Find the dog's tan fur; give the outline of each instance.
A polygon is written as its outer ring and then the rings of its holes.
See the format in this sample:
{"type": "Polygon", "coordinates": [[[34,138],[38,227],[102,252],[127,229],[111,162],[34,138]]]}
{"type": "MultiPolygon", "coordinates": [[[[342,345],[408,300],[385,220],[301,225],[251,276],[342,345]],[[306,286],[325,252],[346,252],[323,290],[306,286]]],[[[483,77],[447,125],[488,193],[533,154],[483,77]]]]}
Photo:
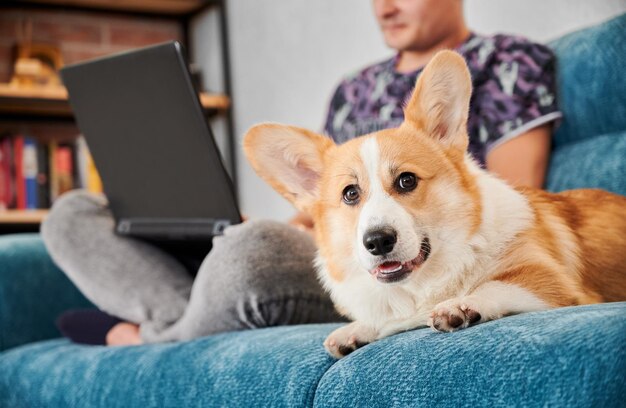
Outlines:
{"type": "Polygon", "coordinates": [[[466,126],[471,86],[469,73],[462,58],[453,52],[445,51],[438,54],[423,71],[405,111],[405,121],[399,128],[380,131],[337,146],[327,138],[299,128],[275,124],[258,125],[249,131],[244,142],[245,152],[258,174],[299,209],[309,213],[315,221],[315,234],[319,249],[318,266],[320,279],[341,311],[355,321],[332,333],[324,343],[331,354],[341,357],[361,345],[398,332],[427,324],[439,331],[452,331],[509,314],[580,304],[626,300],[626,198],[599,190],[577,190],[554,194],[532,189],[514,189],[478,167],[466,152],[468,144],[466,126]],[[428,259],[413,269],[402,281],[391,284],[377,281],[374,272],[381,261],[362,249],[362,230],[380,225],[390,225],[398,230],[398,243],[391,254],[403,265],[420,254],[419,242],[427,236],[432,244],[428,259]],[[415,174],[420,182],[411,193],[397,191],[393,184],[399,175],[407,172],[415,174]],[[361,200],[355,205],[347,205],[341,198],[345,187],[358,185],[361,200]]]}
{"type": "Polygon", "coordinates": [[[624,300],[626,296],[625,257],[622,252],[626,247],[625,197],[607,193],[601,190],[576,190],[553,194],[542,191],[525,189],[523,193],[527,196],[536,215],[536,222],[531,229],[521,234],[516,243],[512,245],[505,257],[507,264],[494,279],[519,285],[537,294],[553,307],[624,300]]]}

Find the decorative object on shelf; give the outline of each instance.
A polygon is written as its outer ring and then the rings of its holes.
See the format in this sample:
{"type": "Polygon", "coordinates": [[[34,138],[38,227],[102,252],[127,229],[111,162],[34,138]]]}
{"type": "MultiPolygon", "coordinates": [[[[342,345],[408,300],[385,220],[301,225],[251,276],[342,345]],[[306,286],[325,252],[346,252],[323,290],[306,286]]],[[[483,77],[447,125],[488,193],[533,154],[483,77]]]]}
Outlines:
{"type": "Polygon", "coordinates": [[[61,86],[61,81],[59,75],[59,71],[63,64],[63,60],[61,52],[58,46],[52,44],[32,43],[32,21],[28,20],[22,24],[17,24],[18,36],[22,41],[15,46],[14,71],[10,82],[10,86],[23,88],[42,87],[57,87],[61,86]]]}
{"type": "Polygon", "coordinates": [[[14,62],[14,72],[10,84],[11,86],[23,88],[44,87],[61,87],[61,82],[58,74],[58,70],[62,64],[61,54],[59,48],[53,45],[41,44],[19,44],[15,46],[16,58],[14,62]]]}

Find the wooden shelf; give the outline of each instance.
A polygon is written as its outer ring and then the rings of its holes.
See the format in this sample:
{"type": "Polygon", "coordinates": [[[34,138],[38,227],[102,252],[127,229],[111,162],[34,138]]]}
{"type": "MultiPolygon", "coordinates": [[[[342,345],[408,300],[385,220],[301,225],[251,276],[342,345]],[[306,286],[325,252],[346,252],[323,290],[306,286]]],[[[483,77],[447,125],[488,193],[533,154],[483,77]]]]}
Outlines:
{"type": "Polygon", "coordinates": [[[211,94],[202,92],[204,93],[200,93],[200,101],[205,110],[209,110],[226,111],[230,106],[230,99],[228,96],[221,94],[211,94]]]}
{"type": "Polygon", "coordinates": [[[102,11],[113,11],[127,13],[137,13],[176,17],[193,15],[207,6],[216,3],[216,0],[10,0],[5,3],[15,6],[42,6],[69,9],[93,10],[102,11]]]}
{"type": "Polygon", "coordinates": [[[49,210],[0,210],[0,224],[40,224],[47,215],[49,210]]]}
{"type": "MultiPolygon", "coordinates": [[[[69,118],[73,117],[66,89],[62,87],[47,89],[23,89],[10,86],[7,84],[0,84],[0,114],[7,116],[14,115],[41,115],[49,117],[58,117],[69,118]]],[[[230,100],[226,95],[216,94],[201,93],[200,98],[201,104],[207,112],[224,111],[228,109],[230,105],[230,100]]]]}

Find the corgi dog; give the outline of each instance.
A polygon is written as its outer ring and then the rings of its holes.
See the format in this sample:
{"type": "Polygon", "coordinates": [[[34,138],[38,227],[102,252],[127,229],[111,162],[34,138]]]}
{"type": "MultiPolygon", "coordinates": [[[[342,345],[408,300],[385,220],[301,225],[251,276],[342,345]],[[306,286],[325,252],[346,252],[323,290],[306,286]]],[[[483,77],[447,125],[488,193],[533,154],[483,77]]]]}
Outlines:
{"type": "Polygon", "coordinates": [[[329,353],[339,358],[368,343],[396,333],[427,325],[437,331],[450,332],[508,315],[573,305],[626,300],[626,197],[594,189],[574,190],[555,194],[528,188],[516,189],[481,168],[468,153],[467,123],[471,90],[470,74],[462,57],[451,51],[440,51],[423,70],[404,112],[405,119],[399,128],[382,130],[336,146],[330,139],[301,128],[276,124],[260,124],[250,129],[244,139],[244,150],[255,171],[298,209],[312,216],[318,255],[316,262],[320,279],[338,309],[352,321],[329,335],[324,344],[329,353]]]}

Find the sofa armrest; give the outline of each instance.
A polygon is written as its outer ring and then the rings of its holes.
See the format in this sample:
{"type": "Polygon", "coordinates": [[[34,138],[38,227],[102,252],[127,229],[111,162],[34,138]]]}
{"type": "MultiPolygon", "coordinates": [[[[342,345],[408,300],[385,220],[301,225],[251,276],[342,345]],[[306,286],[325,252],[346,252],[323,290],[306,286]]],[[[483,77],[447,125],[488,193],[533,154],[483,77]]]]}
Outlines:
{"type": "Polygon", "coordinates": [[[49,256],[39,235],[35,234],[15,234],[0,236],[0,351],[23,344],[35,341],[57,337],[60,335],[54,324],[55,319],[62,311],[73,308],[93,307],[90,302],[86,299],[53,262],[49,256]]]}

